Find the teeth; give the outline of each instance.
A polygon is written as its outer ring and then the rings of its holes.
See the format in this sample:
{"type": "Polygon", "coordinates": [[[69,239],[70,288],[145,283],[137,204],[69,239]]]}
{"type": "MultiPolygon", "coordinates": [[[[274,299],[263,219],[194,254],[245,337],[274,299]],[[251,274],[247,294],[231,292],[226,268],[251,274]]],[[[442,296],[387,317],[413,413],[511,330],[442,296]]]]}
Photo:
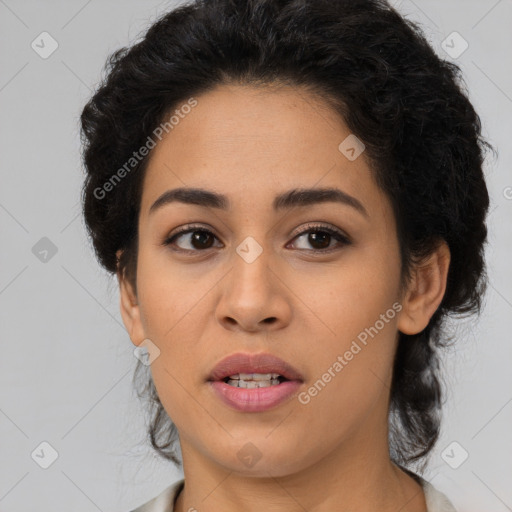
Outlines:
{"type": "Polygon", "coordinates": [[[245,373],[242,373],[229,376],[228,384],[234,387],[238,387],[248,389],[267,387],[280,384],[279,378],[281,374],[275,373],[269,373],[265,374],[259,373],[253,373],[249,374],[245,373]]]}
{"type": "Polygon", "coordinates": [[[230,386],[249,389],[267,387],[280,384],[279,379],[274,378],[267,380],[260,380],[262,379],[255,380],[251,380],[247,381],[242,379],[232,379],[227,382],[230,386]]]}
{"type": "Polygon", "coordinates": [[[249,374],[245,373],[236,374],[228,377],[232,380],[238,380],[238,379],[246,381],[267,381],[272,379],[276,379],[281,375],[276,373],[266,373],[268,374],[255,373],[249,374]]]}

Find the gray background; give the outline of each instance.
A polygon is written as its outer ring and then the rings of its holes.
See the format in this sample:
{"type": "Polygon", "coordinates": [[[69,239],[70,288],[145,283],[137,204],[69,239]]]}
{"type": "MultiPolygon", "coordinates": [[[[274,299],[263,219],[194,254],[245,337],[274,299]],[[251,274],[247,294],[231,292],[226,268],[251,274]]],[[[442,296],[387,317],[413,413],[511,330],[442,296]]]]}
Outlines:
{"type": "MultiPolygon", "coordinates": [[[[116,49],[133,41],[160,14],[176,2],[102,0],[44,1],[0,0],[0,156],[1,160],[0,217],[1,232],[0,275],[1,354],[0,363],[0,511],[16,512],[33,510],[126,511],[151,498],[182,475],[174,467],[157,459],[145,438],[144,412],[132,390],[131,378],[136,361],[131,343],[120,318],[117,285],[96,264],[80,215],[79,195],[82,177],[79,149],[78,115],[100,77],[105,58],[116,49]],[[59,43],[56,51],[44,60],[30,45],[45,30],[59,43]],[[59,456],[47,470],[39,467],[51,454],[40,442],[49,442],[59,456]]],[[[472,100],[483,121],[484,133],[499,150],[498,160],[489,155],[485,166],[492,203],[489,217],[490,239],[487,256],[491,284],[482,316],[454,327],[457,343],[444,359],[445,380],[450,389],[445,408],[443,433],[425,477],[450,496],[457,508],[466,512],[512,510],[512,386],[510,330],[512,326],[512,273],[510,262],[512,243],[512,180],[511,165],[512,65],[511,0],[403,1],[393,2],[409,18],[421,23],[438,54],[461,64],[472,100]],[[459,56],[447,55],[441,45],[446,38],[454,53],[464,42],[449,35],[457,31],[470,46],[459,56]]]]}

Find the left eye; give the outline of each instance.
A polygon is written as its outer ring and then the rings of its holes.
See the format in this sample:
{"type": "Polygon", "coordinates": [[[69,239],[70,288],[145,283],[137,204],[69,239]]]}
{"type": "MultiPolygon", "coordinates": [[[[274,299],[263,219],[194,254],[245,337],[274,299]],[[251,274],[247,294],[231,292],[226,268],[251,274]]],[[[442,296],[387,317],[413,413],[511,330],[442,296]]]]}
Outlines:
{"type": "MultiPolygon", "coordinates": [[[[177,245],[178,251],[191,252],[203,251],[212,248],[212,243],[213,239],[218,239],[211,231],[202,227],[188,227],[169,237],[162,244],[166,246],[177,245]],[[189,239],[189,247],[181,247],[174,243],[185,235],[193,235],[189,239]]],[[[352,243],[342,232],[328,226],[320,225],[322,226],[311,226],[294,236],[293,240],[298,239],[308,235],[307,243],[317,247],[310,249],[304,249],[314,252],[329,252],[333,249],[329,246],[333,238],[342,246],[352,243]]]]}
{"type": "Polygon", "coordinates": [[[349,245],[350,243],[349,239],[344,234],[337,230],[328,226],[312,226],[296,235],[294,239],[299,239],[307,235],[307,243],[318,246],[313,249],[313,251],[324,252],[330,252],[325,250],[330,244],[333,238],[341,245],[349,245]]]}

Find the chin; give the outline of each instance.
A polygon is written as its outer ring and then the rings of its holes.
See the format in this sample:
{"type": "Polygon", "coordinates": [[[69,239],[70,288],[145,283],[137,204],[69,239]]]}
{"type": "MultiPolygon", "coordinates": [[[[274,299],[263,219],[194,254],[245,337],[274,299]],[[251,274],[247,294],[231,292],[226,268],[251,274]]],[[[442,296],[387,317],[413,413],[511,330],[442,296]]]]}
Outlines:
{"type": "Polygon", "coordinates": [[[240,443],[233,447],[227,447],[219,454],[212,454],[216,461],[227,470],[242,476],[267,478],[274,477],[283,477],[297,472],[308,466],[305,460],[301,462],[296,443],[290,443],[289,446],[281,444],[272,443],[263,438],[259,444],[255,436],[254,442],[249,441],[240,443]],[[226,454],[231,452],[234,456],[226,460],[226,454]]]}

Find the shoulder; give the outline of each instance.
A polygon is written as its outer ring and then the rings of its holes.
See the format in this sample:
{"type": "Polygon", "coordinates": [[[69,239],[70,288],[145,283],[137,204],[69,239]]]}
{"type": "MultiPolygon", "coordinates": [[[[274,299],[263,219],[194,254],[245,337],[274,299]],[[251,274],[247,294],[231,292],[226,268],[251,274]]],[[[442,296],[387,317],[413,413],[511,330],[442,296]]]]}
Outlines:
{"type": "Polygon", "coordinates": [[[427,508],[427,512],[457,512],[455,508],[446,495],[438,490],[428,481],[420,475],[405,467],[397,464],[400,469],[411,477],[422,486],[424,492],[425,500],[427,508]]]}
{"type": "Polygon", "coordinates": [[[447,496],[435,488],[431,483],[424,479],[420,477],[420,482],[422,486],[424,491],[427,508],[427,512],[457,512],[453,505],[447,497],[447,496]]]}
{"type": "Polygon", "coordinates": [[[174,504],[177,497],[184,485],[184,479],[181,479],[166,488],[158,495],[130,512],[173,512],[174,508],[174,504]]]}
{"type": "MultiPolygon", "coordinates": [[[[184,479],[181,479],[163,490],[160,494],[129,512],[173,512],[174,508],[174,503],[177,497],[184,485],[184,479]]],[[[453,505],[447,497],[426,480],[418,475],[416,476],[424,491],[427,508],[427,512],[457,512],[453,505]]]]}

